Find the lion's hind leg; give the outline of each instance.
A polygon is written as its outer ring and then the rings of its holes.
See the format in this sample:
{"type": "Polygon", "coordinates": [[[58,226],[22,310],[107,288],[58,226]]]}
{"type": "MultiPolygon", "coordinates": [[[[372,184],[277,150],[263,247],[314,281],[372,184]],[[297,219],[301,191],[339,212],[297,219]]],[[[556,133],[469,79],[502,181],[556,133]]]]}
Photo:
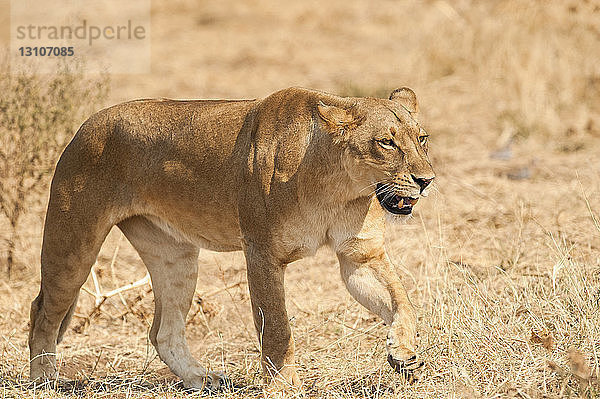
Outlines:
{"type": "Polygon", "coordinates": [[[136,250],[147,267],[151,277],[155,300],[155,311],[153,323],[150,332],[150,339],[160,357],[169,367],[173,373],[182,378],[186,387],[200,389],[206,388],[217,389],[225,378],[223,374],[209,372],[192,356],[185,338],[185,323],[192,301],[196,286],[198,266],[198,246],[177,240],[145,217],[135,216],[120,222],[118,226],[136,250]]]}
{"type": "Polygon", "coordinates": [[[41,279],[40,292],[31,305],[29,341],[30,355],[30,379],[36,382],[57,377],[56,362],[56,346],[63,336],[75,308],[80,287],[85,282],[102,244],[112,224],[101,207],[90,206],[87,211],[74,212],[74,203],[68,212],[61,208],[61,199],[59,194],[52,192],[50,200],[44,230],[41,260],[41,279]]]}

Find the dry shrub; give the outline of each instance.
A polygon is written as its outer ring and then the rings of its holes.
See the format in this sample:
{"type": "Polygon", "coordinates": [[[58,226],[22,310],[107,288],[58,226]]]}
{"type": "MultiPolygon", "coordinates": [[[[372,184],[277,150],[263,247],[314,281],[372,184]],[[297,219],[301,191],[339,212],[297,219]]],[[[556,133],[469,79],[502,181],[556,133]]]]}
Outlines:
{"type": "Polygon", "coordinates": [[[107,93],[107,77],[86,77],[81,69],[64,66],[54,74],[41,74],[33,70],[11,73],[9,64],[5,61],[0,67],[0,158],[0,212],[7,219],[9,226],[7,234],[4,238],[6,249],[6,271],[9,277],[15,264],[15,253],[17,241],[17,230],[21,219],[31,201],[37,199],[44,194],[49,182],[51,173],[60,153],[85,115],[95,110],[105,100],[107,93]]]}

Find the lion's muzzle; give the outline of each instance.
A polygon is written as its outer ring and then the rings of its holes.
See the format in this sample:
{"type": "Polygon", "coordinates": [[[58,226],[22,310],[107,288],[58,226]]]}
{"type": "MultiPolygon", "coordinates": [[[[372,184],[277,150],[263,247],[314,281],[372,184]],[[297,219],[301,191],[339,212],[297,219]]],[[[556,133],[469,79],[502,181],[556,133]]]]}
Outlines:
{"type": "Polygon", "coordinates": [[[418,202],[418,198],[408,197],[401,196],[394,193],[389,190],[386,190],[383,184],[377,184],[376,194],[377,198],[380,203],[385,210],[393,214],[400,215],[408,215],[412,213],[412,209],[414,205],[418,202]]]}

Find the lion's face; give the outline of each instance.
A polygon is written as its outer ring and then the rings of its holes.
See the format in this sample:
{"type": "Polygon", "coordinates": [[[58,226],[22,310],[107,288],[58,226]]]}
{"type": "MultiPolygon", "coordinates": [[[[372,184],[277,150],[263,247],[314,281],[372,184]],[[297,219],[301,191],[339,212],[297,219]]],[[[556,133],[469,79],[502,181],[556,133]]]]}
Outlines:
{"type": "Polygon", "coordinates": [[[411,89],[404,88],[393,91],[389,100],[365,99],[343,113],[337,112],[325,106],[320,106],[319,111],[328,122],[335,121],[339,131],[339,141],[344,147],[348,160],[346,168],[350,176],[359,184],[364,185],[365,192],[374,192],[383,209],[394,215],[410,215],[420,196],[427,196],[427,189],[435,176],[427,154],[428,150],[428,135],[416,120],[417,107],[416,98],[411,89]]]}

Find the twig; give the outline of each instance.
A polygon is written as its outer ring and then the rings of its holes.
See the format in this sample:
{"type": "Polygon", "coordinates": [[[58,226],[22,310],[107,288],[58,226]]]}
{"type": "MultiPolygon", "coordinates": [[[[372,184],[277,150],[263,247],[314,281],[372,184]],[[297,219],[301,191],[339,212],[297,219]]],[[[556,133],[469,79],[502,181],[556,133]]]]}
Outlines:
{"type": "Polygon", "coordinates": [[[95,305],[98,306],[98,305],[102,299],[101,291],[101,287],[96,274],[95,269],[97,262],[96,261],[92,267],[90,272],[94,286],[95,290],[95,295],[94,293],[95,299],[95,305]]]}
{"type": "Polygon", "coordinates": [[[100,347],[100,351],[93,367],[87,378],[88,382],[92,377],[96,370],[99,363],[100,359],[101,358],[103,349],[101,348],[100,347]]]}
{"type": "MultiPolygon", "coordinates": [[[[121,234],[117,243],[114,250],[110,265],[111,277],[112,281],[116,286],[116,275],[114,267],[116,260],[120,247],[121,242],[123,237],[123,234],[121,234]]],[[[119,297],[122,303],[125,307],[129,307],[123,296],[120,292],[119,297]]]]}
{"type": "MultiPolygon", "coordinates": [[[[94,293],[82,286],[83,291],[95,297],[95,307],[87,316],[83,316],[84,320],[79,325],[73,328],[77,331],[80,331],[90,322],[91,318],[101,311],[100,308],[108,298],[119,294],[123,292],[143,285],[150,282],[150,277],[148,273],[141,279],[134,282],[102,294],[100,290],[100,285],[92,268],[91,273],[95,288],[98,292],[94,293]]],[[[118,317],[121,317],[130,312],[134,313],[125,301],[128,310],[118,317]]],[[[115,318],[112,314],[108,314],[111,318],[115,318]]]]}
{"type": "Polygon", "coordinates": [[[229,289],[234,288],[242,284],[247,284],[247,282],[245,281],[239,281],[239,282],[228,285],[222,288],[219,288],[204,294],[199,294],[197,295],[201,298],[206,298],[220,293],[228,290],[229,289]]]}
{"type": "Polygon", "coordinates": [[[313,315],[313,312],[306,310],[301,306],[298,303],[294,298],[291,298],[290,300],[299,310],[308,315],[313,315]]]}
{"type": "Polygon", "coordinates": [[[150,277],[148,273],[143,278],[134,282],[118,288],[104,293],[98,292],[100,293],[94,293],[84,286],[80,288],[85,292],[97,298],[96,303],[96,307],[101,302],[108,298],[121,293],[128,290],[139,287],[145,284],[150,283],[150,277]]]}
{"type": "Polygon", "coordinates": [[[127,290],[129,290],[146,284],[149,283],[150,279],[150,275],[147,273],[143,278],[127,285],[118,288],[110,291],[100,295],[103,296],[101,297],[107,298],[121,293],[127,290]]]}
{"type": "Polygon", "coordinates": [[[202,304],[199,304],[201,317],[209,333],[212,333],[212,330],[209,324],[205,314],[204,311],[202,304]]]}
{"type": "Polygon", "coordinates": [[[107,297],[104,297],[99,303],[95,305],[94,309],[86,316],[84,316],[84,318],[79,325],[73,327],[74,330],[78,332],[82,332],[85,326],[90,323],[91,318],[97,314],[100,310],[100,308],[105,301],[106,301],[107,297]]]}

